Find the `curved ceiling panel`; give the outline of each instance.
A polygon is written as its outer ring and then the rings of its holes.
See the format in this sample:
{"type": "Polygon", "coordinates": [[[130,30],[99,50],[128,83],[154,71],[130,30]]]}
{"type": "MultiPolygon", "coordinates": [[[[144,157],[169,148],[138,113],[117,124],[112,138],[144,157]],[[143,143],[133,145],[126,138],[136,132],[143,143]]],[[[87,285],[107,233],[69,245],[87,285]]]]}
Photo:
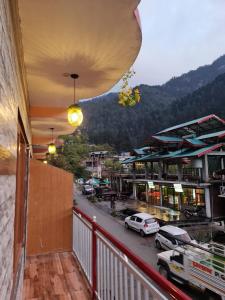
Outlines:
{"type": "MultiPolygon", "coordinates": [[[[108,91],[132,65],[140,49],[141,43],[141,32],[136,8],[141,0],[125,0],[121,1],[109,0],[38,0],[19,0],[19,10],[21,21],[21,26],[25,65],[27,73],[27,77],[30,105],[41,108],[64,109],[72,103],[73,95],[73,81],[66,74],[76,73],[80,76],[77,82],[76,94],[78,99],[92,98],[108,91]]],[[[52,116],[52,120],[60,119],[62,123],[67,121],[65,116],[52,116]]],[[[40,122],[46,117],[42,111],[39,117],[36,110],[36,117],[40,122]]],[[[40,125],[39,129],[46,130],[52,125],[44,122],[44,127],[40,125]]],[[[71,133],[74,128],[65,128],[65,133],[71,133]]]]}

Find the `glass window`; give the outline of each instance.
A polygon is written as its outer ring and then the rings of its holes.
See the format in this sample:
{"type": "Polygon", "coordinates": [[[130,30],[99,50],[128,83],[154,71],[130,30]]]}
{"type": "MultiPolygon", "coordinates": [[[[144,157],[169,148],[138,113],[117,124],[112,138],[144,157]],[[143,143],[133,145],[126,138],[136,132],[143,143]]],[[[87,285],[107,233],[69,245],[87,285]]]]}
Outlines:
{"type": "Polygon", "coordinates": [[[191,242],[191,239],[188,233],[184,233],[186,234],[176,235],[176,239],[177,238],[184,241],[185,242],[191,242]]]}
{"type": "Polygon", "coordinates": [[[131,216],[130,219],[131,221],[135,221],[136,217],[135,216],[131,216]]]}
{"type": "Polygon", "coordinates": [[[141,223],[142,223],[143,220],[141,218],[137,217],[136,220],[136,222],[141,223]]]}
{"type": "Polygon", "coordinates": [[[157,221],[153,218],[145,220],[146,225],[147,224],[151,224],[156,222],[157,221]]]}

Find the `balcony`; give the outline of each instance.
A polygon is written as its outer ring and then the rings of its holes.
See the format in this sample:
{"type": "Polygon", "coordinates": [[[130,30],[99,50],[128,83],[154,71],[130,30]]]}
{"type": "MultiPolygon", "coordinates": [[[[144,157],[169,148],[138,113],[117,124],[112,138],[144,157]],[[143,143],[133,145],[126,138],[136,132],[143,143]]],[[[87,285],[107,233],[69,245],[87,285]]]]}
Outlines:
{"type": "Polygon", "coordinates": [[[38,299],[76,299],[87,300],[91,298],[87,286],[80,273],[79,268],[72,254],[72,253],[65,252],[63,253],[58,253],[42,255],[38,255],[32,256],[27,258],[25,269],[24,281],[23,300],[38,299]]]}

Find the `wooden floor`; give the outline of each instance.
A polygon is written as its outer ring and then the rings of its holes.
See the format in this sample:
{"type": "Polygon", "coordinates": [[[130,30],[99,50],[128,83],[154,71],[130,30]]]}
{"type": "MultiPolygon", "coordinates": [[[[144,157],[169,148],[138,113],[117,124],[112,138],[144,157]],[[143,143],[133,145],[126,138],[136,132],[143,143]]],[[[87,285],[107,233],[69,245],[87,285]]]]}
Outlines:
{"type": "Polygon", "coordinates": [[[50,254],[46,255],[34,256],[28,258],[26,264],[24,280],[23,299],[25,300],[29,299],[36,300],[47,300],[51,299],[64,300],[86,300],[91,299],[90,295],[84,282],[82,276],[78,270],[78,267],[71,253],[58,253],[54,254],[50,254]]]}

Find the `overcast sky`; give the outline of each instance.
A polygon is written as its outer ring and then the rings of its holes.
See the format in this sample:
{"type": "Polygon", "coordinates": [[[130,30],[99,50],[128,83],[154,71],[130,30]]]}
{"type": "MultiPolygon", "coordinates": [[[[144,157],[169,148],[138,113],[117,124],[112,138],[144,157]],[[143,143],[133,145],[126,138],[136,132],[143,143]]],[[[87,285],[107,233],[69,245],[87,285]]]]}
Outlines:
{"type": "MultiPolygon", "coordinates": [[[[178,76],[202,65],[210,64],[217,58],[225,53],[225,0],[142,0],[139,9],[141,19],[143,40],[141,49],[137,59],[133,67],[136,72],[135,77],[130,84],[134,85],[142,83],[151,85],[158,84],[162,84],[174,76],[178,76]]],[[[121,84],[117,84],[113,89],[115,92],[121,84]]]]}

